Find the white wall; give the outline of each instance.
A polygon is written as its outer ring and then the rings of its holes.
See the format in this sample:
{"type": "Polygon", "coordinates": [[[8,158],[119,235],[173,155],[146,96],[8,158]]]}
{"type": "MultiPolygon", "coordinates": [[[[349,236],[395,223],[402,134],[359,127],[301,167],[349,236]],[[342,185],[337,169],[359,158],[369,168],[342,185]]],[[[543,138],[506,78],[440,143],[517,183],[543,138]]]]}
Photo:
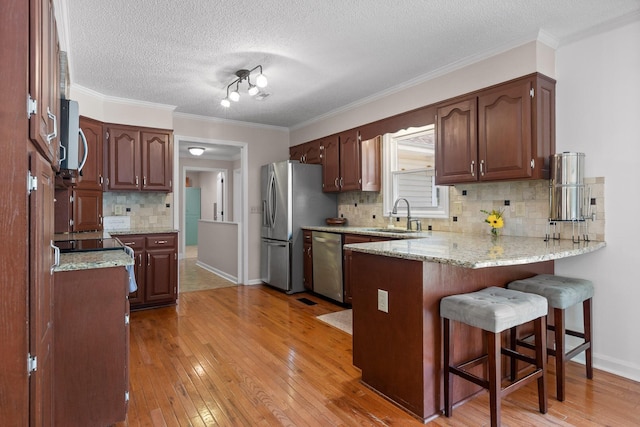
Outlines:
{"type": "Polygon", "coordinates": [[[557,89],[557,151],[579,151],[585,153],[585,176],[605,176],[605,232],[607,245],[605,249],[588,255],[556,262],[556,273],[592,279],[595,287],[594,310],[594,366],[640,381],[640,345],[638,329],[640,322],[640,278],[638,272],[640,261],[640,227],[637,222],[640,211],[640,149],[638,125],[640,118],[640,19],[619,28],[586,38],[559,48],[556,53],[557,89]]]}

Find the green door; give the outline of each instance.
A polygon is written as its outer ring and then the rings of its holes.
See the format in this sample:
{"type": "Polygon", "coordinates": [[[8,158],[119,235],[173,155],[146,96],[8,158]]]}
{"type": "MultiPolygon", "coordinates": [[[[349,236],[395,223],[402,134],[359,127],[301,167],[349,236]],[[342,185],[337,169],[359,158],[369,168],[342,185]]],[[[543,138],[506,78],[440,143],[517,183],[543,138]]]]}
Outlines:
{"type": "Polygon", "coordinates": [[[185,194],[185,221],[186,225],[185,242],[186,246],[197,245],[198,241],[198,221],[201,217],[201,189],[197,188],[187,187],[185,194]]]}

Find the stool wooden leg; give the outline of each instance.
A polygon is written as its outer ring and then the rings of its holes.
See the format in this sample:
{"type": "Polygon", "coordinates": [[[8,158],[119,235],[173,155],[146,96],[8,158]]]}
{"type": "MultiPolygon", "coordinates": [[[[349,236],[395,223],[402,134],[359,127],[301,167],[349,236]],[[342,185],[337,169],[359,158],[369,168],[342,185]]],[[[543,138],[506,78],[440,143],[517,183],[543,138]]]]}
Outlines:
{"type": "Polygon", "coordinates": [[[565,397],[565,357],[566,353],[565,342],[565,318],[563,309],[554,308],[554,326],[555,330],[554,334],[555,350],[556,380],[556,384],[557,400],[564,401],[565,397]]]}
{"type": "Polygon", "coordinates": [[[491,427],[497,427],[501,425],[501,402],[502,398],[501,393],[501,344],[500,333],[486,332],[488,348],[488,372],[490,403],[491,427]]]}
{"type": "Polygon", "coordinates": [[[451,361],[451,354],[454,350],[451,348],[453,344],[451,340],[452,330],[452,323],[449,319],[445,318],[443,320],[443,328],[444,366],[444,407],[445,415],[449,418],[452,414],[453,395],[452,390],[452,375],[450,371],[451,361]]]}
{"type": "Polygon", "coordinates": [[[588,379],[593,379],[592,354],[592,316],[591,297],[583,302],[584,335],[585,342],[589,344],[585,352],[586,374],[588,379]]]}
{"type": "MultiPolygon", "coordinates": [[[[512,327],[510,330],[510,349],[517,352],[517,327],[512,327]]],[[[517,371],[517,359],[514,357],[510,357],[510,380],[515,382],[517,371]]]]}
{"type": "Polygon", "coordinates": [[[539,411],[544,414],[547,413],[547,399],[546,376],[546,363],[547,359],[546,336],[546,316],[542,316],[534,321],[534,330],[536,347],[535,354],[537,368],[542,370],[542,375],[537,380],[539,404],[539,411]]]}

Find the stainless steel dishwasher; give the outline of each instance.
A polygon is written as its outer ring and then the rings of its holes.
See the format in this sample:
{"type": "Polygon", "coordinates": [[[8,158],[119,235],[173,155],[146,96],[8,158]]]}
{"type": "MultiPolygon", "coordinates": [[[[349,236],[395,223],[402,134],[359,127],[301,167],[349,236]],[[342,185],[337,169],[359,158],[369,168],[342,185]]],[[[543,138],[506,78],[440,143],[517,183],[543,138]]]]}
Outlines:
{"type": "Polygon", "coordinates": [[[314,292],[340,302],[344,302],[342,263],[342,234],[312,231],[313,276],[313,288],[314,292]]]}

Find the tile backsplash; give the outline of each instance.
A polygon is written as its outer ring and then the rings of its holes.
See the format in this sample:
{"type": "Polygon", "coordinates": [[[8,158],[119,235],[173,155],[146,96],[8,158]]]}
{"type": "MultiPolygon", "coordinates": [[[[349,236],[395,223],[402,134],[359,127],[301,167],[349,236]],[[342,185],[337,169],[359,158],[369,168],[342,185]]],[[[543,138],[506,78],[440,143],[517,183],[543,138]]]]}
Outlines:
{"type": "MultiPolygon", "coordinates": [[[[548,232],[549,202],[549,180],[544,180],[462,184],[449,187],[450,213],[447,219],[421,218],[423,230],[431,226],[433,230],[485,234],[490,233],[490,226],[484,221],[486,217],[480,210],[503,210],[505,225],[501,232],[505,235],[537,237],[544,237],[548,232]],[[456,215],[452,214],[454,205],[461,208],[461,213],[456,215]],[[509,205],[504,205],[507,200],[509,205]]],[[[383,212],[383,193],[350,192],[338,194],[338,214],[347,218],[349,226],[364,227],[384,227],[388,222],[388,213],[383,212]]],[[[595,220],[588,220],[581,224],[580,234],[585,232],[584,225],[588,230],[589,240],[604,240],[604,177],[584,179],[585,186],[591,189],[591,198],[595,198],[595,204],[592,208],[595,215],[595,220]]],[[[562,238],[571,239],[574,225],[570,222],[559,222],[557,230],[562,238]]],[[[403,221],[393,223],[402,226],[403,221]]]]}
{"type": "Polygon", "coordinates": [[[172,193],[140,192],[103,192],[103,216],[122,215],[126,215],[130,217],[131,229],[160,228],[172,228],[172,207],[173,197],[172,193]]]}

